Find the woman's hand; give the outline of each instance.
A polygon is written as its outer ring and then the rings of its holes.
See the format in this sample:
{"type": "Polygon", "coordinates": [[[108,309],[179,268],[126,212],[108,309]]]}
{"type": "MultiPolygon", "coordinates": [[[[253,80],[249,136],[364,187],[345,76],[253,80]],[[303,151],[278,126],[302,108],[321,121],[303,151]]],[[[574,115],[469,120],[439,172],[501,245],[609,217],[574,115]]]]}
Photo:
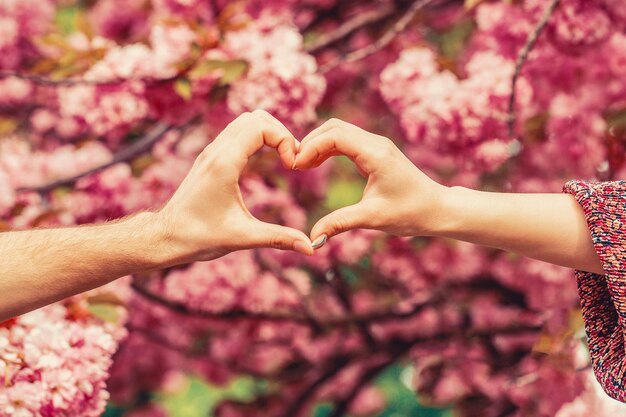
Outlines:
{"type": "Polygon", "coordinates": [[[283,164],[292,169],[299,143],[284,125],[264,110],[243,114],[227,126],[209,146],[200,154],[189,173],[171,199],[157,215],[164,238],[160,247],[166,253],[164,263],[169,264],[214,259],[236,250],[264,247],[296,251],[310,255],[312,250],[309,238],[302,232],[291,228],[262,222],[252,216],[245,206],[238,183],[240,176],[250,157],[265,145],[276,149],[283,164]]]}
{"type": "Polygon", "coordinates": [[[370,133],[342,121],[331,120],[312,132],[303,140],[296,158],[298,168],[309,168],[317,166],[333,155],[346,155],[352,159],[361,173],[368,178],[362,200],[357,204],[340,209],[319,220],[312,230],[313,246],[317,248],[323,244],[326,238],[354,228],[376,229],[397,235],[412,236],[441,236],[497,248],[559,265],[592,272],[603,273],[601,262],[595,250],[583,211],[573,196],[559,193],[545,194],[524,194],[483,192],[460,187],[447,187],[440,185],[429,178],[409,161],[389,139],[370,133]]]}
{"type": "Polygon", "coordinates": [[[316,247],[323,243],[325,239],[346,231],[357,228],[375,229],[396,235],[407,236],[429,235],[434,232],[433,228],[441,216],[440,208],[443,194],[447,188],[433,181],[408,160],[390,139],[370,133],[354,125],[335,119],[331,119],[305,137],[302,142],[296,160],[296,169],[306,169],[316,167],[333,155],[346,155],[355,163],[357,168],[368,180],[361,201],[356,204],[336,210],[318,221],[312,229],[311,236],[316,247]]]}

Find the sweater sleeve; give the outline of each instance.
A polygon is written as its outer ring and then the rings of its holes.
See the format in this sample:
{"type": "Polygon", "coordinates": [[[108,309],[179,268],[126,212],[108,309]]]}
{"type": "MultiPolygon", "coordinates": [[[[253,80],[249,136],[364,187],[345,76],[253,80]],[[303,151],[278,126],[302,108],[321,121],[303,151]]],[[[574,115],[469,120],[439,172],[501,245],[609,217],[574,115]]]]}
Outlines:
{"type": "Polygon", "coordinates": [[[593,243],[602,263],[605,274],[601,275],[578,270],[575,272],[593,368],[596,377],[608,395],[626,403],[626,181],[595,183],[588,183],[580,181],[571,181],[564,185],[563,191],[574,196],[583,209],[592,237],[593,243]]]}

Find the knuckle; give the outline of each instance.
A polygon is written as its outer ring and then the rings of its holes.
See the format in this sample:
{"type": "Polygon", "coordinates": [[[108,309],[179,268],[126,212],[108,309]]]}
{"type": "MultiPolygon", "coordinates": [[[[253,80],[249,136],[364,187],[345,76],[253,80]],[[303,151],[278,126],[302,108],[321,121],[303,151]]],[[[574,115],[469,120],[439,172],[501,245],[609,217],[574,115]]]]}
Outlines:
{"type": "Polygon", "coordinates": [[[340,128],[344,126],[345,122],[342,121],[342,120],[335,118],[331,118],[326,122],[329,127],[334,128],[340,128]]]}
{"type": "Polygon", "coordinates": [[[287,240],[282,236],[275,236],[270,239],[269,246],[274,249],[286,249],[288,245],[287,240]]]}
{"type": "Polygon", "coordinates": [[[252,117],[252,113],[248,112],[243,112],[236,120],[236,121],[241,122],[248,122],[252,117]]]}
{"type": "Polygon", "coordinates": [[[200,154],[196,160],[196,164],[200,167],[205,170],[210,170],[219,172],[227,170],[229,168],[229,164],[225,158],[221,158],[216,156],[214,152],[209,152],[206,150],[200,154]]]}
{"type": "Polygon", "coordinates": [[[344,218],[340,216],[335,217],[330,224],[330,233],[334,235],[339,234],[345,231],[346,231],[346,224],[347,224],[344,218]]]}
{"type": "Polygon", "coordinates": [[[228,126],[229,127],[239,128],[246,125],[250,122],[251,114],[252,113],[247,112],[243,112],[245,113],[242,113],[233,120],[228,126]]]}
{"type": "Polygon", "coordinates": [[[257,109],[253,111],[252,114],[253,115],[257,117],[264,118],[271,117],[270,113],[265,110],[261,109],[257,109]]]}
{"type": "Polygon", "coordinates": [[[378,147],[377,145],[378,150],[377,152],[382,158],[386,159],[392,157],[396,154],[397,149],[394,143],[389,139],[384,137],[380,137],[378,147]]]}
{"type": "Polygon", "coordinates": [[[203,165],[208,163],[212,157],[214,153],[213,151],[214,145],[210,144],[203,149],[197,157],[195,163],[198,164],[203,164],[203,165]]]}

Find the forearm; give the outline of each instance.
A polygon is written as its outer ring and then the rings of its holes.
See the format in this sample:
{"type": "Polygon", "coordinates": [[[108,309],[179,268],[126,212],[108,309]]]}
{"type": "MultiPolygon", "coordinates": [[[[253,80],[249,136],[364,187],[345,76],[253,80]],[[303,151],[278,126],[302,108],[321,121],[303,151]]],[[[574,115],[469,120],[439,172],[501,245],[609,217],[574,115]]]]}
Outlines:
{"type": "Polygon", "coordinates": [[[437,228],[432,235],[447,237],[501,249],[548,262],[577,269],[603,274],[600,260],[594,248],[582,209],[573,196],[566,194],[517,194],[481,192],[460,187],[452,187],[446,191],[437,228]]]}
{"type": "Polygon", "coordinates": [[[0,257],[3,269],[0,279],[0,293],[2,297],[0,304],[0,321],[4,320],[67,297],[105,284],[117,278],[139,271],[157,268],[165,263],[157,222],[153,222],[154,213],[143,213],[118,222],[78,227],[0,233],[0,257]]]}

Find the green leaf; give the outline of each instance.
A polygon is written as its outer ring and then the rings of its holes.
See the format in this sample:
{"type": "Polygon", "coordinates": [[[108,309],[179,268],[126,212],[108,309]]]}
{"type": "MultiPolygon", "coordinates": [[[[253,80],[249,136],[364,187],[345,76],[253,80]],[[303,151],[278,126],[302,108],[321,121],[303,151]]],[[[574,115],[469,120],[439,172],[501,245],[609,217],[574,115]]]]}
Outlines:
{"type": "Polygon", "coordinates": [[[230,84],[235,81],[244,76],[248,68],[248,63],[244,60],[230,60],[226,61],[218,60],[205,60],[199,62],[196,66],[189,71],[189,75],[190,79],[197,79],[217,71],[221,74],[218,84],[222,86],[230,84]]]}
{"type": "Polygon", "coordinates": [[[235,379],[229,384],[225,386],[217,386],[210,384],[196,377],[190,377],[181,391],[171,394],[157,394],[157,401],[167,409],[171,417],[184,417],[213,416],[213,408],[221,401],[227,399],[232,399],[242,401],[252,400],[255,390],[255,381],[250,378],[243,377],[235,379]]]}
{"type": "Polygon", "coordinates": [[[178,78],[174,84],[174,89],[176,93],[186,101],[191,100],[192,96],[192,90],[190,81],[186,78],[178,78]]]}
{"type": "Polygon", "coordinates": [[[124,302],[117,295],[112,292],[104,292],[87,298],[88,305],[88,309],[92,315],[101,319],[101,320],[117,324],[119,321],[122,310],[121,306],[125,306],[124,302]]]}
{"type": "Polygon", "coordinates": [[[222,64],[223,74],[219,84],[224,85],[230,84],[235,81],[244,76],[247,71],[248,67],[248,63],[243,60],[234,60],[230,61],[223,61],[222,64]]]}
{"type": "Polygon", "coordinates": [[[376,384],[383,392],[387,400],[387,408],[379,417],[413,416],[430,417],[452,417],[452,410],[446,408],[430,407],[420,404],[417,395],[403,383],[403,373],[406,368],[402,363],[397,363],[389,368],[377,379],[376,384]]]}
{"type": "Polygon", "coordinates": [[[108,304],[104,303],[100,304],[91,304],[87,307],[90,313],[102,320],[107,322],[114,323],[119,323],[119,319],[120,309],[119,305],[108,304]]]}
{"type": "Polygon", "coordinates": [[[57,10],[55,18],[55,22],[58,28],[65,34],[69,34],[76,31],[76,17],[80,10],[78,6],[74,5],[59,7],[57,10]]]}

